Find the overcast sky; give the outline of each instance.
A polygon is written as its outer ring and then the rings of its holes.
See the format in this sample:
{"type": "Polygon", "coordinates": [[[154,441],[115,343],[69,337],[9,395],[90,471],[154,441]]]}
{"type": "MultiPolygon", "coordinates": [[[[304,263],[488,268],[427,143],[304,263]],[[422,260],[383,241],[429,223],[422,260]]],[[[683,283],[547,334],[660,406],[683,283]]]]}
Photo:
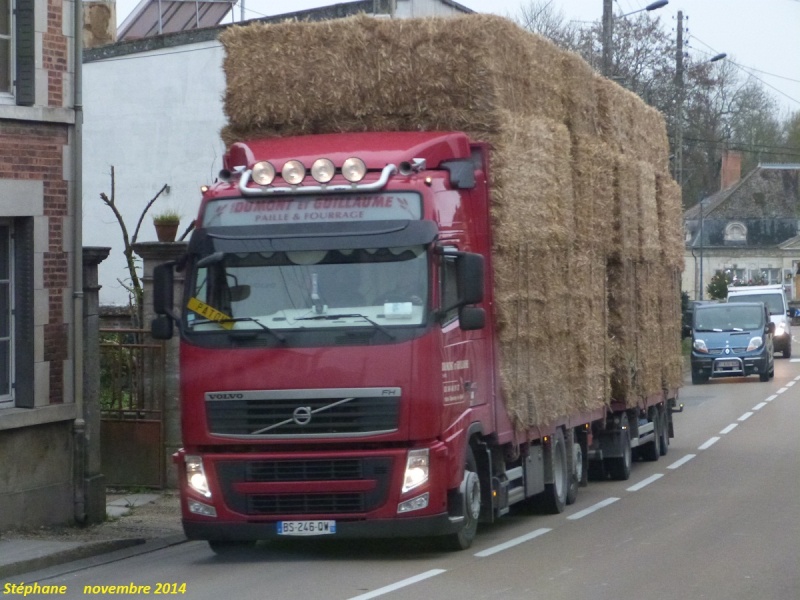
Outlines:
{"type": "MultiPolygon", "coordinates": [[[[783,117],[790,112],[800,111],[800,0],[670,0],[669,4],[651,14],[659,16],[664,28],[674,35],[677,12],[682,10],[689,33],[685,40],[693,59],[699,61],[721,52],[727,53],[730,60],[740,67],[742,76],[751,75],[758,78],[780,105],[783,117]]],[[[287,13],[336,3],[323,0],[294,0],[277,2],[273,0],[238,0],[245,2],[245,18],[255,18],[287,13]]],[[[552,0],[553,4],[566,18],[581,21],[597,21],[602,17],[603,0],[552,0]]],[[[477,12],[489,12],[509,17],[516,17],[522,7],[530,3],[526,0],[458,0],[462,4],[477,12]]],[[[614,0],[615,14],[626,14],[642,8],[651,0],[614,0]]],[[[117,16],[119,25],[137,4],[138,0],[117,0],[117,16]]],[[[232,13],[238,22],[241,15],[241,8],[238,4],[232,13]]]]}

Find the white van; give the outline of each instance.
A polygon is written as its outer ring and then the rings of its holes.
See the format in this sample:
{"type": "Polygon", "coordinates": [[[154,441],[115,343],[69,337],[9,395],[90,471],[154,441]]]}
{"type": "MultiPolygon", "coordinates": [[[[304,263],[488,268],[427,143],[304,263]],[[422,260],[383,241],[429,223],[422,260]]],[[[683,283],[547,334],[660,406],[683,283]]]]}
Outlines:
{"type": "Polygon", "coordinates": [[[727,302],[749,302],[762,301],[770,311],[771,322],[775,323],[774,342],[774,350],[782,352],[783,358],[789,358],[791,354],[792,339],[791,326],[791,319],[789,315],[789,309],[782,284],[771,285],[728,287],[727,302]]]}

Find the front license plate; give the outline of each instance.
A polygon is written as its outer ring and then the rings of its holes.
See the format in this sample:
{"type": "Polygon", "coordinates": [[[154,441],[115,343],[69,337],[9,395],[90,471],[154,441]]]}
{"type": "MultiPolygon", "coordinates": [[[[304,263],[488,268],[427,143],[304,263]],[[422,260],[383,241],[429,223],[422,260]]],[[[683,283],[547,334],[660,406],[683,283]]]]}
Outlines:
{"type": "Polygon", "coordinates": [[[718,361],[717,363],[717,367],[720,368],[735,368],[739,367],[739,362],[735,360],[724,360],[722,361],[718,361]]]}
{"type": "Polygon", "coordinates": [[[277,532],[279,535],[300,536],[311,536],[336,534],[336,521],[332,520],[304,520],[302,521],[281,521],[277,523],[277,532]]]}

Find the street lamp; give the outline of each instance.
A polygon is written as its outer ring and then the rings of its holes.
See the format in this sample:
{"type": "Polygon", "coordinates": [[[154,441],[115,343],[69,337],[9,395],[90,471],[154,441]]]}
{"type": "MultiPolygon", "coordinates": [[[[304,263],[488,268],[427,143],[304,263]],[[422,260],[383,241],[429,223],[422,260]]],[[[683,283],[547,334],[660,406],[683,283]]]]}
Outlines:
{"type": "MultiPolygon", "coordinates": [[[[612,8],[613,0],[603,0],[602,35],[602,75],[609,76],[611,69],[613,26],[613,15],[612,8]]],[[[668,5],[668,0],[657,0],[640,9],[618,16],[621,18],[644,11],[653,11],[668,5]]]]}

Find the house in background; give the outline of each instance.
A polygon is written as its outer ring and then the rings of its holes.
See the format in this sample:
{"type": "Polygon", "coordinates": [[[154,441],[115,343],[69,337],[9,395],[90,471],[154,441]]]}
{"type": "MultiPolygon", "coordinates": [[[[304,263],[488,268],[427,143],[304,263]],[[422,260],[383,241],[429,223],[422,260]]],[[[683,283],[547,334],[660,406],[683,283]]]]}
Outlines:
{"type": "MultiPolygon", "coordinates": [[[[111,167],[114,167],[116,204],[132,234],[143,208],[165,184],[169,190],[160,196],[142,224],[138,242],[156,241],[155,231],[150,216],[168,207],[183,215],[179,232],[183,232],[195,217],[199,204],[201,186],[213,182],[221,169],[225,148],[219,134],[226,121],[223,109],[225,78],[222,65],[225,52],[216,37],[227,25],[196,28],[193,17],[179,18],[193,2],[142,1],[118,30],[124,41],[105,44],[106,24],[114,8],[105,0],[96,4],[98,29],[92,41],[103,45],[84,50],[84,151],[83,156],[84,244],[113,248],[109,257],[100,267],[100,300],[102,305],[127,305],[129,295],[125,287],[128,274],[120,230],[112,212],[100,199],[101,191],[111,195],[111,167]],[[161,5],[164,16],[158,26],[159,14],[152,9],[161,5]]],[[[312,21],[343,18],[362,13],[388,18],[460,15],[474,12],[452,0],[361,0],[258,19],[262,22],[279,22],[289,19],[312,21]]],[[[334,78],[348,65],[331,65],[330,78],[334,78]]]]}
{"type": "Polygon", "coordinates": [[[707,298],[707,287],[714,274],[721,271],[729,274],[735,283],[783,284],[789,300],[800,299],[798,271],[800,262],[800,164],[762,164],[741,178],[741,154],[728,151],[723,157],[721,175],[721,190],[684,212],[684,222],[686,249],[682,288],[693,299],[707,298]]]}
{"type": "Polygon", "coordinates": [[[85,515],[85,464],[81,452],[87,443],[82,401],[82,256],[80,234],[80,139],[76,66],[80,69],[80,3],[64,0],[0,0],[0,529],[82,520],[85,515]]]}

